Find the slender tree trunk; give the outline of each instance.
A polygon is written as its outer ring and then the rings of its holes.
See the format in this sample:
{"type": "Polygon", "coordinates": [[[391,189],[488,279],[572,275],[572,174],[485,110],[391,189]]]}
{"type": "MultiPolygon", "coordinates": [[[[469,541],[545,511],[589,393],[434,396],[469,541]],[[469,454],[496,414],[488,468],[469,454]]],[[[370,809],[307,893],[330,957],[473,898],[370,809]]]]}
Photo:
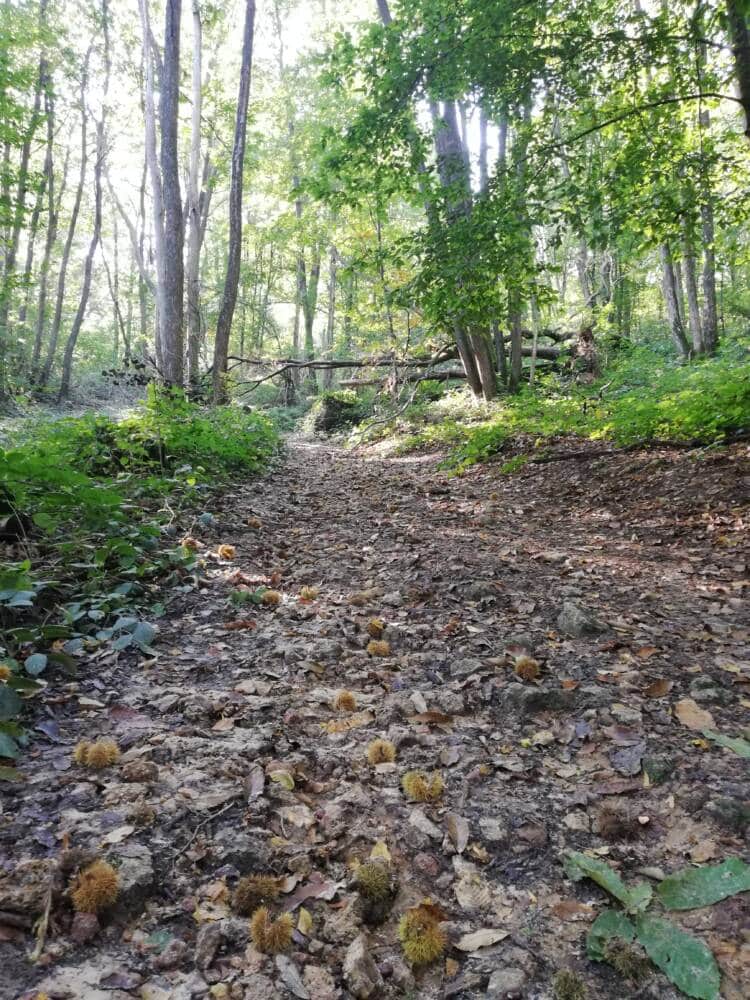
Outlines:
{"type": "Polygon", "coordinates": [[[670,332],[677,351],[683,357],[687,357],[689,350],[688,344],[679,310],[677,288],[672,258],[669,248],[666,244],[661,244],[660,251],[662,270],[662,286],[670,332]]]}
{"type": "MultiPolygon", "coordinates": [[[[54,110],[54,99],[52,91],[48,88],[45,101],[45,108],[47,119],[47,146],[43,171],[46,178],[47,204],[47,224],[44,253],[38,276],[38,289],[36,309],[34,342],[31,359],[30,379],[32,386],[38,380],[40,359],[46,321],[48,280],[52,254],[57,236],[59,207],[55,200],[55,178],[53,158],[53,146],[55,121],[54,110]]],[[[68,145],[65,157],[60,192],[61,196],[67,185],[67,177],[70,149],[68,145]]]]}
{"type": "MultiPolygon", "coordinates": [[[[41,212],[42,205],[44,201],[48,179],[48,173],[45,168],[37,191],[37,195],[28,230],[26,256],[21,285],[23,292],[23,298],[18,313],[17,322],[20,329],[20,334],[25,340],[27,331],[25,329],[29,306],[32,294],[32,275],[36,240],[41,212]]],[[[28,350],[26,349],[23,353],[28,360],[28,350]]]]}
{"type": "MultiPolygon", "coordinates": [[[[338,260],[336,247],[332,244],[329,254],[328,306],[325,339],[325,355],[330,358],[334,342],[334,338],[336,303],[337,265],[338,260]]],[[[332,383],[333,369],[325,369],[322,374],[323,388],[330,388],[332,383]]]]}
{"type": "Polygon", "coordinates": [[[88,82],[88,70],[91,48],[89,48],[84,61],[80,91],[81,123],[81,153],[79,178],[63,251],[58,276],[55,306],[51,326],[46,358],[39,381],[39,386],[44,387],[48,384],[54,364],[61,325],[68,265],[81,205],[88,163],[88,140],[87,115],[85,99],[88,82]]]}
{"type": "Polygon", "coordinates": [[[703,353],[703,340],[700,309],[696,276],[696,262],[695,253],[690,235],[683,226],[682,242],[683,246],[683,263],[688,313],[688,322],[693,352],[698,355],[703,353]]]}
{"type": "Polygon", "coordinates": [[[735,73],[738,87],[739,99],[745,115],[745,135],[750,139],[750,29],[748,25],[748,13],[747,4],[741,0],[727,0],[726,7],[729,33],[735,62],[735,73]]]}
{"type": "Polygon", "coordinates": [[[225,376],[227,369],[227,359],[232,320],[236,302],[240,271],[242,232],[242,189],[248,107],[251,77],[255,13],[255,0],[247,0],[238,98],[232,159],[230,190],[229,235],[229,254],[223,294],[216,330],[213,375],[213,393],[215,402],[226,400],[225,376]]]}
{"type": "Polygon", "coordinates": [[[78,337],[85,317],[91,286],[94,257],[101,238],[102,216],[102,180],[104,160],[106,154],[105,133],[106,105],[108,94],[110,75],[110,48],[108,0],[101,0],[102,27],[104,39],[104,55],[105,73],[103,90],[101,116],[96,127],[96,148],[94,170],[94,215],[92,233],[87,254],[84,263],[84,272],[82,288],[79,303],[64,350],[61,383],[58,395],[58,403],[69,397],[74,353],[78,337]]]}
{"type": "Polygon", "coordinates": [[[162,190],[164,209],[164,257],[160,271],[164,291],[162,304],[163,308],[160,324],[163,372],[167,384],[180,387],[183,383],[184,347],[183,316],[184,312],[184,266],[183,262],[184,226],[178,159],[178,113],[179,109],[181,0],[166,0],[163,62],[160,77],[159,115],[160,119],[160,155],[162,190]]]}
{"type": "Polygon", "coordinates": [[[188,338],[188,380],[192,390],[196,387],[200,378],[199,365],[201,334],[200,295],[200,259],[201,225],[199,178],[201,147],[202,83],[202,28],[200,2],[193,0],[192,7],[193,37],[191,142],[187,192],[188,241],[186,270],[188,338]]]}

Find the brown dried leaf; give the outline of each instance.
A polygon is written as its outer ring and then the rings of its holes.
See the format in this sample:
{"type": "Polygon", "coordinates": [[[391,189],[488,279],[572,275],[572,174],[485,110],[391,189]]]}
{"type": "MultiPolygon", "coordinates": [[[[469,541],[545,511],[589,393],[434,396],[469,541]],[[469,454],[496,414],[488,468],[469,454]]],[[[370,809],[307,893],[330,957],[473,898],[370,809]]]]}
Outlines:
{"type": "Polygon", "coordinates": [[[695,731],[712,730],[715,728],[715,722],[711,713],[707,710],[701,708],[692,698],[685,698],[676,703],[674,707],[674,712],[679,721],[688,728],[695,731]]]}
{"type": "Polygon", "coordinates": [[[643,696],[650,698],[660,698],[665,696],[672,688],[672,681],[665,678],[657,678],[643,690],[643,696]]]}
{"type": "Polygon", "coordinates": [[[469,832],[469,824],[465,818],[455,813],[448,813],[446,817],[446,826],[450,839],[454,846],[458,854],[462,854],[468,844],[469,832]]]}

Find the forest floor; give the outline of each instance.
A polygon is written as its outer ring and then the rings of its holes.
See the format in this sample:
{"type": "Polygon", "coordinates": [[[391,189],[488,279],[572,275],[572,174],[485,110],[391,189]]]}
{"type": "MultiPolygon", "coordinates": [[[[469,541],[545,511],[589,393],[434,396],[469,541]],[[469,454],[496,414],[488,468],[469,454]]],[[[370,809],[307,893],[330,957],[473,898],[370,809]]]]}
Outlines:
{"type": "MultiPolygon", "coordinates": [[[[492,464],[449,479],[431,455],[384,459],[294,440],[267,476],[233,488],[215,503],[216,528],[200,537],[207,563],[193,589],[171,594],[154,655],[100,650],[82,663],[77,682],[50,688],[32,745],[21,762],[26,784],[3,787],[0,842],[6,879],[1,879],[0,912],[0,996],[163,1000],[188,998],[519,997],[552,1000],[555,973],[574,968],[587,984],[589,998],[677,998],[677,991],[655,970],[639,985],[585,956],[585,933],[607,899],[591,881],[570,882],[561,866],[564,849],[593,850],[631,882],[738,855],[747,848],[747,760],[703,737],[704,730],[742,736],[750,707],[750,622],[747,615],[749,458],[747,446],[697,452],[669,449],[576,456],[504,475],[492,464]],[[55,900],[39,964],[27,962],[34,941],[28,921],[65,846],[95,849],[119,868],[121,888],[116,908],[98,921],[55,900]],[[278,906],[301,916],[290,952],[273,959],[248,944],[248,919],[233,914],[230,895],[238,877],[254,871],[286,877],[278,906]],[[398,916],[427,896],[444,910],[449,944],[445,960],[415,973],[404,963],[397,938],[398,916]],[[392,911],[381,926],[365,928],[351,870],[383,841],[399,886],[392,911]],[[119,764],[102,771],[82,770],[70,761],[76,740],[113,737],[123,750],[119,764]],[[440,771],[446,788],[437,803],[409,803],[399,784],[405,770],[440,771]],[[229,592],[269,580],[283,595],[279,606],[231,606],[229,592]],[[370,766],[364,751],[376,736],[394,741],[397,761],[370,766]],[[368,654],[367,623],[383,618],[389,655],[368,654]],[[542,665],[538,680],[520,681],[513,666],[524,651],[542,665]],[[336,712],[330,705],[341,688],[355,693],[356,712],[336,712]],[[220,543],[236,547],[231,562],[215,555],[220,543]],[[300,601],[303,586],[319,588],[317,598],[300,601]]],[[[673,918],[711,946],[723,973],[722,997],[740,1000],[750,979],[749,901],[747,893],[673,918]]]]}

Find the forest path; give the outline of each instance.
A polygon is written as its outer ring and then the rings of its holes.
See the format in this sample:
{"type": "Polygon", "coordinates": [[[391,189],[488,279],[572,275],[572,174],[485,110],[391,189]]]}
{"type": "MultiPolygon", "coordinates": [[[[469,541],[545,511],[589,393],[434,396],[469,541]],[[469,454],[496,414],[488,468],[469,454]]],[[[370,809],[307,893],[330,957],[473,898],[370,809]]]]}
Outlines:
{"type": "MultiPolygon", "coordinates": [[[[677,996],[662,975],[627,994],[620,976],[584,959],[583,935],[605,898],[591,883],[570,884],[560,866],[563,849],[597,849],[631,882],[643,866],[666,871],[739,853],[746,816],[746,761],[700,738],[706,725],[736,737],[747,723],[748,629],[741,602],[747,583],[747,448],[695,455],[669,449],[530,465],[510,477],[491,464],[455,479],[437,471],[434,457],[374,459],[318,443],[293,441],[278,466],[263,478],[229,490],[212,509],[216,525],[198,537],[206,562],[199,588],[172,595],[154,656],[128,653],[92,660],[55,714],[55,739],[34,749],[34,778],[11,805],[3,839],[38,857],[56,856],[63,832],[72,845],[98,848],[121,869],[122,898],[101,926],[62,907],[50,928],[46,970],[31,973],[15,942],[1,944],[0,996],[22,996],[32,980],[52,997],[143,998],[234,997],[520,997],[551,998],[554,972],[575,967],[598,998],[677,996]],[[288,877],[278,906],[311,915],[286,958],[266,958],[247,946],[247,920],[233,915],[229,896],[239,874],[271,871],[288,877]],[[444,909],[451,940],[487,927],[496,932],[415,976],[402,960],[396,934],[399,914],[428,895],[444,909]],[[370,931],[365,954],[347,948],[362,928],[350,863],[366,859],[377,841],[385,841],[401,889],[385,924],[370,931]],[[69,763],[73,742],[97,735],[114,736],[124,751],[120,765],[101,772],[82,771],[69,763]],[[408,803],[399,778],[410,768],[441,771],[446,787],[440,802],[408,803]],[[273,581],[283,597],[279,606],[231,605],[230,592],[273,581]],[[398,748],[395,764],[368,765],[365,746],[376,737],[388,737],[398,748]],[[388,656],[368,654],[366,624],[377,616],[387,623],[388,656]],[[525,650],[542,665],[538,681],[526,684],[514,675],[515,658],[525,650]],[[604,632],[581,634],[571,604],[601,621],[604,632]],[[354,692],[357,712],[334,711],[330,703],[341,688],[354,692]],[[216,555],[219,544],[235,546],[231,562],[216,555]],[[316,599],[299,601],[301,587],[318,587],[316,599]]],[[[740,998],[747,960],[739,935],[748,901],[736,897],[682,918],[720,955],[726,998],[740,998]]]]}

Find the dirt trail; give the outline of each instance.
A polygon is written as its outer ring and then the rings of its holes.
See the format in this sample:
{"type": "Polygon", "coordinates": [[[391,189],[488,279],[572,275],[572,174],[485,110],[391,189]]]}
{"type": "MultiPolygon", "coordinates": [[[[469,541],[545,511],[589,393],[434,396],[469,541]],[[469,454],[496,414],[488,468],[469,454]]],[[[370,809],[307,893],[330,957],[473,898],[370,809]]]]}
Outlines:
{"type": "MultiPolygon", "coordinates": [[[[0,936],[0,997],[33,996],[32,985],[54,997],[166,1000],[208,996],[264,1000],[277,997],[551,997],[554,973],[568,967],[581,973],[593,998],[678,996],[658,972],[637,986],[585,958],[584,934],[606,899],[594,885],[567,881],[560,862],[564,849],[596,849],[629,880],[743,853],[749,812],[746,760],[705,740],[694,725],[738,737],[748,722],[747,498],[750,481],[747,448],[702,455],[666,450],[529,466],[510,477],[492,465],[451,480],[436,469],[435,458],[369,459],[316,443],[296,442],[269,476],[230,491],[211,509],[217,525],[198,537],[207,561],[200,587],[171,593],[154,656],[99,654],[82,666],[79,680],[47,703],[43,731],[24,763],[30,782],[4,792],[0,844],[6,873],[25,858],[30,901],[65,843],[97,849],[121,870],[119,906],[97,926],[73,916],[63,901],[54,908],[41,968],[31,970],[22,953],[34,943],[23,923],[0,936]],[[279,906],[310,914],[287,957],[266,958],[248,947],[247,920],[232,913],[229,896],[239,877],[255,870],[288,876],[279,906]],[[428,896],[445,911],[450,942],[478,929],[496,929],[485,948],[447,950],[449,960],[413,974],[402,958],[395,931],[401,912],[428,896]],[[381,840],[387,846],[400,890],[383,926],[364,929],[350,871],[381,840]],[[101,735],[118,739],[122,763],[101,772],[84,771],[69,762],[75,741],[101,735]],[[399,778],[412,768],[441,771],[446,791],[436,804],[408,803],[399,778]],[[277,571],[280,606],[231,606],[230,591],[267,581],[277,571]],[[366,744],[379,735],[394,741],[397,762],[371,767],[365,759],[366,744]],[[387,622],[388,656],[368,654],[366,624],[375,616],[387,622]],[[521,653],[540,662],[539,679],[522,682],[513,671],[521,653]],[[331,700],[344,687],[356,695],[357,713],[335,712],[331,700]],[[321,725],[337,719],[353,723],[345,732],[329,733],[321,725]],[[231,562],[215,557],[219,543],[236,547],[231,562]],[[304,586],[319,588],[316,599],[299,601],[304,586]],[[227,630],[227,624],[244,618],[257,627],[227,630]],[[365,952],[350,944],[365,929],[365,952]]],[[[679,918],[713,948],[724,974],[723,996],[737,1000],[748,977],[747,894],[679,918]]]]}

